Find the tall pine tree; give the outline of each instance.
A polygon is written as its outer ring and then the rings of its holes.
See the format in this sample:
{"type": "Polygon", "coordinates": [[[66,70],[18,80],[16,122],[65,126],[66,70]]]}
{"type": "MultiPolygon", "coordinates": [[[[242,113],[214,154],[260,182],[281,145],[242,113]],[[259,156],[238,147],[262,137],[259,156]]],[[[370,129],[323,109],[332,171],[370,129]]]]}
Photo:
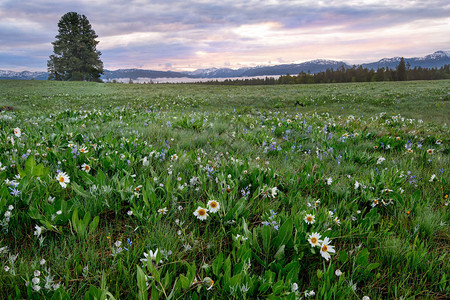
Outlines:
{"type": "Polygon", "coordinates": [[[403,81],[407,80],[407,73],[405,61],[403,57],[402,57],[400,61],[398,67],[397,65],[396,72],[397,80],[399,81],[403,81]]]}
{"type": "Polygon", "coordinates": [[[58,24],[59,30],[56,36],[56,41],[53,42],[54,54],[50,55],[48,62],[49,80],[76,81],[100,81],[100,74],[103,74],[103,63],[100,59],[101,52],[95,48],[99,42],[95,40],[98,37],[86,17],[75,12],[67,12],[60,20],[58,24]]]}

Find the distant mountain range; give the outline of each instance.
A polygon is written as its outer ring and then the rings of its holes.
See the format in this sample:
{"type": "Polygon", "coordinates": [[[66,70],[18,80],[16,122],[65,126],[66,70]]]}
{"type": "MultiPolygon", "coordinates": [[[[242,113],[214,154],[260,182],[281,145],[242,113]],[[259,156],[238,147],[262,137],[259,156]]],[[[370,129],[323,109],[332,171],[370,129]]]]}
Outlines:
{"type": "Polygon", "coordinates": [[[27,71],[17,72],[5,70],[0,70],[0,79],[5,79],[26,80],[34,79],[39,80],[47,80],[48,78],[48,73],[46,72],[33,72],[27,71]]]}
{"type": "MultiPolygon", "coordinates": [[[[104,80],[109,81],[116,79],[130,79],[135,80],[139,78],[147,78],[151,79],[160,78],[226,78],[238,77],[267,76],[284,75],[288,74],[295,75],[301,72],[310,73],[317,73],[331,69],[335,70],[343,66],[345,68],[351,68],[352,66],[342,61],[318,59],[297,64],[285,64],[270,66],[257,66],[259,67],[233,69],[229,68],[220,68],[200,69],[190,72],[157,71],[153,70],[133,69],[121,69],[113,71],[105,70],[104,74],[101,78],[104,80]]],[[[405,62],[412,68],[416,67],[429,68],[438,68],[450,63],[450,51],[437,51],[432,54],[423,57],[405,58],[405,62]]],[[[0,79],[27,79],[46,80],[49,75],[45,72],[28,72],[30,71],[17,72],[0,70],[0,79]]],[[[360,64],[364,68],[375,69],[384,67],[387,68],[395,69],[401,60],[400,56],[391,58],[384,58],[376,62],[360,64]]]]}

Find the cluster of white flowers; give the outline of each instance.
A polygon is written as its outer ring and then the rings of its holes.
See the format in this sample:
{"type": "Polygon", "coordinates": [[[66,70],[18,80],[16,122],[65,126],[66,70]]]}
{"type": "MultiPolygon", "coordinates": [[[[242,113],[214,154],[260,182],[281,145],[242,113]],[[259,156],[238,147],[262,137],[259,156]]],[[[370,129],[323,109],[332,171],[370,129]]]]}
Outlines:
{"type": "Polygon", "coordinates": [[[321,234],[315,232],[311,234],[310,234],[308,238],[308,242],[312,245],[310,246],[313,247],[319,246],[320,248],[320,253],[324,259],[328,261],[331,257],[330,253],[335,253],[335,251],[334,246],[329,245],[331,242],[328,237],[325,237],[322,241],[321,238],[321,234]]]}

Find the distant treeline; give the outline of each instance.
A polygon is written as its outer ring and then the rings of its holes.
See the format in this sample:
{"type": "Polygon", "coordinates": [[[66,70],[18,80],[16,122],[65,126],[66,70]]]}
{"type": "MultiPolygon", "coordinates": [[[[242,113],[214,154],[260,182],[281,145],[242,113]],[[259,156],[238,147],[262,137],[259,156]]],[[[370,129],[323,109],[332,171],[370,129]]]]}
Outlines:
{"type": "Polygon", "coordinates": [[[271,77],[248,79],[227,79],[223,81],[213,81],[199,82],[204,84],[223,85],[264,85],[287,84],[303,84],[326,83],[361,82],[395,81],[418,80],[427,80],[450,79],[450,65],[446,65],[440,68],[433,68],[429,69],[420,67],[416,67],[411,69],[404,65],[403,59],[396,69],[384,68],[380,68],[376,70],[353,66],[352,68],[346,68],[342,67],[336,70],[328,69],[326,71],[313,74],[302,72],[297,75],[285,75],[281,76],[277,79],[271,77]]]}

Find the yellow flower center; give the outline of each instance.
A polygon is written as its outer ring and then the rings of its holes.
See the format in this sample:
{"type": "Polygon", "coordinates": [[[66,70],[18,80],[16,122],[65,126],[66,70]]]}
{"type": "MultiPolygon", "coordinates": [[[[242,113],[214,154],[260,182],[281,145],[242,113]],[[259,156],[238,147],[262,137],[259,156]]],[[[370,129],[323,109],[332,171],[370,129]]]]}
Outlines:
{"type": "Polygon", "coordinates": [[[317,238],[315,237],[313,237],[312,236],[311,241],[313,244],[317,243],[317,238]]]}
{"type": "Polygon", "coordinates": [[[322,251],[325,252],[327,252],[328,248],[327,249],[327,245],[323,245],[322,247],[322,251]]]}
{"type": "Polygon", "coordinates": [[[207,212],[203,209],[199,209],[198,212],[198,213],[200,216],[204,216],[206,213],[207,212]]]}
{"type": "Polygon", "coordinates": [[[313,220],[312,216],[308,216],[307,219],[308,222],[312,222],[313,220]]]}
{"type": "Polygon", "coordinates": [[[59,179],[59,180],[62,184],[65,180],[64,177],[61,176],[59,179]]]}
{"type": "Polygon", "coordinates": [[[217,207],[217,203],[214,201],[210,203],[210,205],[212,208],[216,208],[217,207]]]}
{"type": "Polygon", "coordinates": [[[81,150],[80,148],[80,152],[85,152],[85,149],[82,148],[81,150]]]}
{"type": "Polygon", "coordinates": [[[87,165],[86,164],[84,168],[86,169],[84,170],[89,170],[91,168],[87,165]]]}

